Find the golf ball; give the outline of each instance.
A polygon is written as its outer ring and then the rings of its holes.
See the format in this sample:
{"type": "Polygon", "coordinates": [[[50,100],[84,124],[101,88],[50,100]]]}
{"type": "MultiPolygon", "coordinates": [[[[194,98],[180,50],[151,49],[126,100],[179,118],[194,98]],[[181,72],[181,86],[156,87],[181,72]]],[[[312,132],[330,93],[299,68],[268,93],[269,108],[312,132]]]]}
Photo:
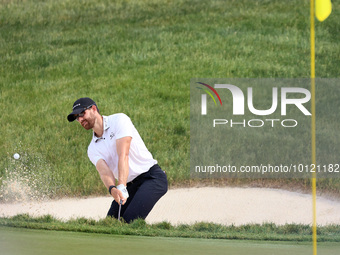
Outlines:
{"type": "Polygon", "coordinates": [[[21,156],[17,153],[16,153],[13,155],[14,159],[19,159],[20,157],[21,156]]]}

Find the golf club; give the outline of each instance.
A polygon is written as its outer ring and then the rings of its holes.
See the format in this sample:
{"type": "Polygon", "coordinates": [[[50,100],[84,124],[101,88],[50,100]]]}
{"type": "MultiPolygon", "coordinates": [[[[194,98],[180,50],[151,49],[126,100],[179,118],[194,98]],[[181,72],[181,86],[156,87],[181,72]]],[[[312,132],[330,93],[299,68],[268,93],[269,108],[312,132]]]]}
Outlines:
{"type": "Polygon", "coordinates": [[[120,221],[120,220],[121,206],[123,201],[121,199],[119,205],[118,217],[118,221],[120,221]]]}

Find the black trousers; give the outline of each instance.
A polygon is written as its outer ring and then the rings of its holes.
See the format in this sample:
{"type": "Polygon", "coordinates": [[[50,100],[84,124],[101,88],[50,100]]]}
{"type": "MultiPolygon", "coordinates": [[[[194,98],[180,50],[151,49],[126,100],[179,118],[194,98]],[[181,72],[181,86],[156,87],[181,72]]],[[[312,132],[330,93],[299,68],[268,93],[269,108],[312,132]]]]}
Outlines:
{"type": "MultiPolygon", "coordinates": [[[[128,224],[135,219],[140,218],[145,219],[156,203],[168,190],[168,184],[166,175],[159,166],[158,164],[157,164],[150,168],[148,172],[143,173],[127,184],[127,188],[129,195],[127,201],[121,208],[121,216],[128,224]]],[[[107,215],[118,219],[119,204],[114,200],[113,201],[107,215]]]]}

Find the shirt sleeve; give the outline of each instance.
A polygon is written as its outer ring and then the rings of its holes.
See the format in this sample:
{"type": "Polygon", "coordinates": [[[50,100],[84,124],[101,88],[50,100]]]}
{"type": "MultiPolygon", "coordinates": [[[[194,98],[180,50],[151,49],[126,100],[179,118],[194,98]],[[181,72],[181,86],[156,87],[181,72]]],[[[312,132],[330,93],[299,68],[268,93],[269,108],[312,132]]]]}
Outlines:
{"type": "Polygon", "coordinates": [[[130,118],[126,115],[122,113],[121,115],[120,113],[118,120],[116,124],[116,132],[115,136],[117,140],[118,139],[125,137],[129,137],[127,136],[133,137],[133,134],[134,126],[130,118]]]}
{"type": "Polygon", "coordinates": [[[96,153],[89,147],[88,150],[88,156],[90,160],[96,168],[96,166],[97,162],[101,159],[103,158],[98,154],[96,153]]]}

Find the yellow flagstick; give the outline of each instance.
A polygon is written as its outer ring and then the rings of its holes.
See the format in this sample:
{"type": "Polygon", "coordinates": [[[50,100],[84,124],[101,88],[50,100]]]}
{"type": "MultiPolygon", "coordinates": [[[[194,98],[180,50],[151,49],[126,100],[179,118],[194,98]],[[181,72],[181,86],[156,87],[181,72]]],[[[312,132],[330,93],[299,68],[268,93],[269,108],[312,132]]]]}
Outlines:
{"type": "MultiPolygon", "coordinates": [[[[311,52],[311,110],[312,114],[311,123],[311,130],[312,160],[312,164],[316,165],[316,154],[315,131],[315,26],[314,19],[315,21],[314,15],[315,17],[314,10],[314,0],[310,0],[310,26],[311,24],[310,30],[311,52]]],[[[313,255],[317,255],[317,237],[316,214],[316,174],[315,171],[312,175],[312,185],[313,207],[313,255]]]]}
{"type": "MultiPolygon", "coordinates": [[[[316,150],[315,117],[315,58],[315,15],[319,21],[324,21],[330,14],[332,9],[331,0],[315,0],[310,0],[310,23],[311,25],[310,30],[311,52],[311,110],[312,114],[311,125],[311,133],[312,139],[311,143],[312,147],[312,163],[316,168],[316,150]]],[[[312,172],[312,182],[313,204],[313,255],[317,255],[317,236],[316,213],[316,172],[312,172]]]]}

